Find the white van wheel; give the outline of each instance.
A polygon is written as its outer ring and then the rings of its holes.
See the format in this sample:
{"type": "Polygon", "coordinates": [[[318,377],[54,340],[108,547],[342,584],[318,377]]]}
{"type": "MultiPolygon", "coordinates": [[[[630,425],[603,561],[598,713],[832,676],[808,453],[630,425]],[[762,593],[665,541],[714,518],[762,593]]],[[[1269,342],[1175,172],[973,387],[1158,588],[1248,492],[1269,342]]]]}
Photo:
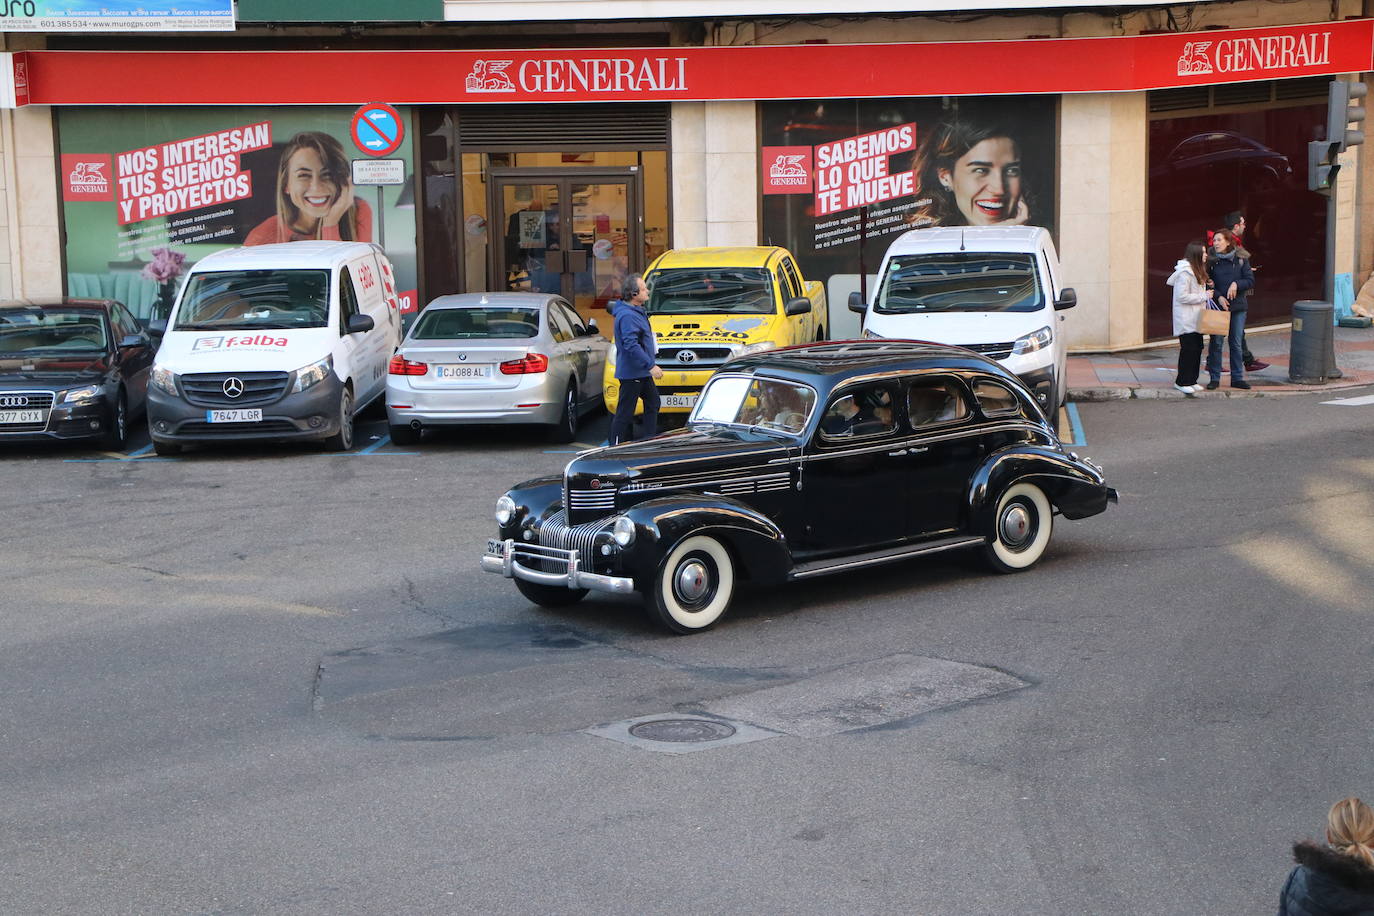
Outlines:
{"type": "Polygon", "coordinates": [[[353,403],[353,395],[350,387],[345,386],[340,395],[338,432],[325,440],[325,447],[331,451],[346,451],[352,448],[354,433],[353,403]]]}

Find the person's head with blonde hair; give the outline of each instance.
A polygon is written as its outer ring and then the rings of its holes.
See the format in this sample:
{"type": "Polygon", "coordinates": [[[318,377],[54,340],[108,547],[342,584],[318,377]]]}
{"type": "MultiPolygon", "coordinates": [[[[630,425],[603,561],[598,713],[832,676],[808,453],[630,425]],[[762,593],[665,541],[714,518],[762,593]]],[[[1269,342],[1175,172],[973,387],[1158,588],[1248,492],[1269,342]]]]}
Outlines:
{"type": "Polygon", "coordinates": [[[1327,843],[1335,850],[1357,859],[1374,869],[1374,811],[1359,798],[1351,796],[1335,803],[1329,811],[1326,835],[1327,843]]]}

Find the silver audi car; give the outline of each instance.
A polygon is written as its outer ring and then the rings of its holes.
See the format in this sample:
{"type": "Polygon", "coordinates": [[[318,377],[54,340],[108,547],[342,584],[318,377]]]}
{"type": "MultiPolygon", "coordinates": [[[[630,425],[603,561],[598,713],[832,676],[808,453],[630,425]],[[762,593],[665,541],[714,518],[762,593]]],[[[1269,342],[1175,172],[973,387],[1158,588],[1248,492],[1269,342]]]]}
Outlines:
{"type": "Polygon", "coordinates": [[[417,318],[388,367],[386,406],[391,439],[403,445],[417,441],[425,428],[465,424],[546,424],[554,441],[573,441],[582,414],[602,404],[601,380],[610,342],[600,334],[594,321],[585,322],[566,300],[556,295],[514,292],[493,292],[442,296],[431,302],[417,318]]]}

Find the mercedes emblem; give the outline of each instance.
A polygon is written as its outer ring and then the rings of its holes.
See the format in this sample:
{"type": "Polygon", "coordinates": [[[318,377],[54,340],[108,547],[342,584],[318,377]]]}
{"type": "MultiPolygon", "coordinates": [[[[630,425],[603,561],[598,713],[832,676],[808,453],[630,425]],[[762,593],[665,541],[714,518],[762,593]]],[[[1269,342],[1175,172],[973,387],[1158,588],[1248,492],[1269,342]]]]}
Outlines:
{"type": "Polygon", "coordinates": [[[233,399],[240,397],[244,391],[244,386],[242,381],[236,377],[230,377],[224,381],[222,388],[226,397],[233,399]]]}

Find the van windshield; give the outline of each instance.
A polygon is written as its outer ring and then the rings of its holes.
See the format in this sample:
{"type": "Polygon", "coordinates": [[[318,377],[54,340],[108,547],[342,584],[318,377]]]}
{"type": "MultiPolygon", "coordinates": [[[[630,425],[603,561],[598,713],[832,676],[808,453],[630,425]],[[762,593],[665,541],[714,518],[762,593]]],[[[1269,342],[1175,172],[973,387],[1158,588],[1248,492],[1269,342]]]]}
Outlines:
{"type": "Polygon", "coordinates": [[[196,273],[191,276],[178,308],[174,326],[168,330],[240,330],[314,328],[326,328],[329,314],[329,272],[325,270],[247,270],[196,273]]]}
{"type": "Polygon", "coordinates": [[[943,252],[917,255],[894,256],[890,261],[873,307],[876,313],[893,314],[939,312],[1029,312],[1041,309],[1044,302],[1032,253],[943,252]]]}
{"type": "Polygon", "coordinates": [[[682,268],[657,270],[645,277],[651,296],[645,306],[649,314],[774,314],[776,310],[771,273],[765,268],[682,268]]]}

